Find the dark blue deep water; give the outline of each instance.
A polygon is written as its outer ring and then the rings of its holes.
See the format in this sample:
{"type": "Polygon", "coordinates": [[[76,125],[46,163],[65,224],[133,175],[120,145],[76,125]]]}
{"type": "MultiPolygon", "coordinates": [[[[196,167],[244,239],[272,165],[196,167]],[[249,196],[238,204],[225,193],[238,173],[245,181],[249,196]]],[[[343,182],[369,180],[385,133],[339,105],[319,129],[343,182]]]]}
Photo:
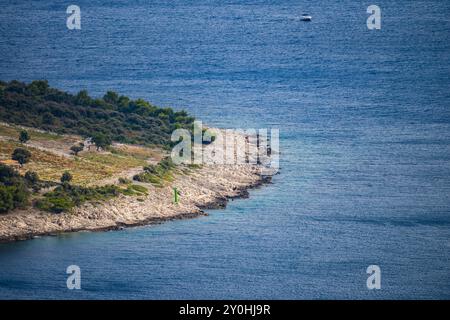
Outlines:
{"type": "Polygon", "coordinates": [[[158,105],[185,108],[210,125],[243,128],[279,128],[281,136],[281,174],[274,179],[274,184],[252,192],[250,199],[233,201],[226,210],[211,211],[211,216],[116,232],[73,234],[0,245],[0,298],[64,298],[176,298],[242,298],[309,299],[450,298],[450,2],[443,0],[411,1],[376,1],[382,10],[382,30],[370,31],[366,26],[368,1],[341,0],[337,1],[270,0],[138,1],[74,0],[82,12],[82,31],[69,31],[66,27],[66,3],[58,1],[6,1],[0,3],[0,80],[48,79],[51,85],[73,92],[86,89],[96,97],[111,89],[135,98],[142,97],[158,105]],[[78,264],[82,271],[82,291],[69,291],[66,287],[66,266],[78,264]],[[382,275],[382,290],[369,291],[366,287],[366,267],[372,264],[380,265],[382,275]],[[298,19],[304,11],[313,15],[313,23],[303,23],[298,19]]]}

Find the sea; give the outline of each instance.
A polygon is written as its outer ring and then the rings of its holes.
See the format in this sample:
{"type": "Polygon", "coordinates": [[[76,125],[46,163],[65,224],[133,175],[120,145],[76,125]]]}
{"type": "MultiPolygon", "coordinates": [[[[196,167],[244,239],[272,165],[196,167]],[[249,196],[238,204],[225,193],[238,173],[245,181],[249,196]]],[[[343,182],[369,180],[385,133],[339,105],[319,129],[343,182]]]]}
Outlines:
{"type": "Polygon", "coordinates": [[[280,135],[280,169],[272,184],[250,191],[250,198],[231,201],[225,210],[208,210],[208,216],[110,232],[74,233],[0,245],[0,299],[450,299],[450,2],[443,0],[409,1],[301,0],[121,0],[72,0],[80,8],[81,30],[69,30],[66,24],[68,2],[43,0],[35,1],[7,0],[0,3],[0,79],[27,81],[46,78],[51,86],[74,93],[86,88],[93,97],[101,97],[109,89],[136,99],[143,98],[158,106],[184,109],[208,125],[223,128],[279,129],[280,135]],[[80,266],[81,290],[68,290],[66,269],[71,265],[80,266]],[[374,3],[381,9],[381,29],[368,29],[368,7],[374,3]],[[371,286],[370,266],[378,266],[379,289],[371,286]],[[305,12],[313,17],[311,23],[300,20],[305,12]]]}

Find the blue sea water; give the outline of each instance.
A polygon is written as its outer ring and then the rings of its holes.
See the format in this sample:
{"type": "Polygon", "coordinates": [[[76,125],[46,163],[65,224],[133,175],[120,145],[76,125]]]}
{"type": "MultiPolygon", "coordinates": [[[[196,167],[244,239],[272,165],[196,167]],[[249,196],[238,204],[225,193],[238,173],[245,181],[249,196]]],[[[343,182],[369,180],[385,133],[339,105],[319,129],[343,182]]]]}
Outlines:
{"type": "Polygon", "coordinates": [[[131,298],[160,299],[306,299],[450,299],[450,2],[443,0],[411,1],[376,1],[382,11],[382,29],[369,31],[366,25],[368,1],[218,0],[129,1],[75,0],[82,10],[81,31],[69,31],[66,27],[66,3],[57,1],[9,1],[0,3],[0,79],[29,81],[48,78],[50,85],[73,92],[85,89],[97,97],[109,89],[134,97],[142,97],[158,105],[186,109],[210,125],[241,128],[279,128],[281,139],[281,174],[274,178],[273,184],[251,192],[250,199],[232,201],[226,210],[210,211],[211,216],[105,233],[78,233],[0,245],[0,299],[127,299],[131,298]],[[66,289],[66,266],[79,264],[82,274],[82,291],[66,289]],[[371,264],[381,266],[381,290],[368,290],[366,268],[371,264]],[[299,16],[306,12],[313,16],[312,23],[300,22],[299,16]]]}

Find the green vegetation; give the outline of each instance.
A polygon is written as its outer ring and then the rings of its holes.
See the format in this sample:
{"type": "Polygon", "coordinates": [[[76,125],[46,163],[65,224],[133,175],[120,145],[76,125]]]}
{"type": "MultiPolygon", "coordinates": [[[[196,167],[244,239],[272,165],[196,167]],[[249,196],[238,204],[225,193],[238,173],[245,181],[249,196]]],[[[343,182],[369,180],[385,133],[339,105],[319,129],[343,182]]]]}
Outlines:
{"type": "Polygon", "coordinates": [[[185,111],[175,111],[170,108],[159,108],[142,99],[133,100],[125,96],[119,96],[116,92],[108,91],[103,98],[92,99],[85,90],[73,95],[48,86],[47,81],[34,81],[29,84],[17,81],[4,82],[0,80],[0,121],[41,129],[62,134],[76,134],[86,138],[93,137],[102,137],[97,147],[102,148],[108,145],[108,141],[145,145],[158,145],[167,147],[171,145],[170,136],[174,129],[181,128],[192,130],[194,118],[189,116],[185,111]]]}
{"type": "Polygon", "coordinates": [[[110,178],[136,168],[144,166],[144,172],[135,176],[132,180],[150,183],[161,188],[168,181],[172,181],[174,172],[183,172],[167,157],[162,159],[161,147],[165,149],[171,147],[170,135],[174,129],[184,128],[192,131],[194,118],[189,116],[185,111],[175,111],[169,108],[159,108],[142,99],[133,100],[109,90],[102,98],[91,98],[85,90],[73,95],[50,87],[46,81],[34,81],[29,84],[16,81],[6,82],[0,81],[0,121],[8,124],[0,124],[0,159],[6,164],[0,164],[0,214],[33,204],[39,209],[55,213],[66,212],[87,201],[99,201],[109,199],[120,195],[137,196],[139,201],[144,201],[149,191],[145,186],[133,183],[130,179],[121,178],[118,185],[97,186],[108,182],[110,178]],[[97,152],[89,150],[80,141],[89,138],[94,143],[97,151],[101,149],[108,152],[97,152]],[[160,162],[155,165],[148,165],[149,159],[160,162]],[[39,191],[44,188],[51,188],[44,194],[39,191]],[[69,149],[76,158],[68,155],[69,149]],[[33,144],[24,145],[31,139],[33,144]],[[22,126],[29,127],[25,131],[22,126]],[[121,143],[113,145],[113,141],[121,143]]]}
{"type": "Polygon", "coordinates": [[[173,181],[172,171],[176,166],[172,161],[170,157],[167,157],[162,160],[156,165],[149,165],[144,167],[144,172],[136,175],[133,178],[133,180],[141,182],[151,183],[156,186],[160,187],[164,186],[165,181],[173,181]]]}
{"type": "Polygon", "coordinates": [[[139,185],[132,185],[130,186],[135,192],[143,194],[147,194],[148,193],[148,189],[146,187],[139,185]]]}
{"type": "Polygon", "coordinates": [[[79,143],[79,144],[72,146],[70,149],[75,156],[78,156],[79,152],[83,151],[84,149],[84,145],[83,143],[79,143]]]}
{"type": "Polygon", "coordinates": [[[56,213],[60,213],[69,211],[73,208],[82,204],[88,201],[100,201],[110,199],[118,196],[122,194],[130,196],[140,196],[149,194],[147,188],[137,185],[129,185],[126,190],[114,185],[109,185],[98,187],[87,187],[75,186],[65,183],[55,188],[52,192],[45,193],[44,197],[36,202],[36,207],[42,210],[56,213]]]}
{"type": "Polygon", "coordinates": [[[32,171],[27,171],[24,177],[26,181],[32,185],[33,185],[39,182],[39,176],[36,172],[32,171]]]}
{"type": "Polygon", "coordinates": [[[130,179],[121,177],[118,180],[119,184],[125,184],[127,185],[132,183],[132,181],[130,179]]]}
{"type": "Polygon", "coordinates": [[[60,213],[68,211],[74,207],[78,206],[87,201],[100,200],[105,200],[119,195],[121,191],[118,186],[111,185],[99,187],[94,187],[90,188],[88,187],[72,186],[67,183],[57,187],[52,191],[45,194],[43,199],[38,200],[35,205],[39,209],[55,213],[60,213]]]}
{"type": "MultiPolygon", "coordinates": [[[[55,141],[64,139],[64,137],[55,133],[41,131],[30,129],[32,130],[27,130],[28,135],[29,133],[30,140],[36,140],[55,141]]],[[[17,126],[10,124],[0,123],[0,136],[6,136],[12,138],[19,136],[19,143],[20,141],[20,134],[24,130],[17,126]]]]}
{"type": "Polygon", "coordinates": [[[28,189],[26,180],[16,171],[11,167],[0,164],[0,213],[6,213],[11,210],[24,207],[28,204],[30,193],[28,189]]]}
{"type": "Polygon", "coordinates": [[[102,133],[97,133],[92,136],[92,141],[95,145],[97,149],[98,152],[100,148],[104,150],[112,144],[110,137],[102,133]]]}
{"type": "Polygon", "coordinates": [[[19,140],[21,143],[25,143],[30,140],[30,137],[27,131],[23,130],[20,133],[19,138],[19,140]]]}
{"type": "Polygon", "coordinates": [[[125,189],[120,191],[124,194],[130,196],[139,196],[148,195],[148,189],[143,186],[139,185],[136,185],[132,184],[134,185],[130,185],[125,189]]]}
{"type": "Polygon", "coordinates": [[[12,160],[14,160],[16,161],[22,166],[27,163],[28,163],[31,157],[31,153],[26,149],[20,148],[16,148],[18,149],[15,149],[12,155],[12,160]]]}
{"type": "MultiPolygon", "coordinates": [[[[148,195],[148,189],[143,186],[131,184],[127,185],[125,189],[118,186],[112,185],[89,187],[76,186],[69,184],[71,177],[70,173],[65,172],[61,178],[61,184],[57,186],[54,190],[46,193],[42,196],[36,197],[35,206],[42,210],[57,213],[67,212],[74,207],[82,204],[87,201],[97,201],[106,200],[117,196],[121,194],[132,196],[143,196],[148,195]]],[[[29,204],[29,200],[32,194],[30,189],[37,192],[43,187],[50,187],[56,185],[48,182],[41,181],[37,173],[28,170],[23,178],[14,168],[0,164],[0,213],[5,213],[17,208],[24,208],[29,204]]]]}
{"type": "MultiPolygon", "coordinates": [[[[37,172],[42,180],[60,183],[60,178],[64,171],[69,171],[73,176],[72,184],[88,186],[112,177],[130,169],[144,166],[148,163],[147,159],[151,158],[157,161],[161,156],[161,150],[143,147],[126,145],[120,146],[119,152],[115,153],[116,147],[111,148],[111,152],[100,153],[93,150],[80,153],[78,157],[71,158],[62,156],[49,150],[43,150],[27,145],[26,147],[11,139],[0,139],[0,160],[10,160],[13,152],[16,148],[24,148],[31,152],[31,161],[24,166],[26,170],[21,168],[19,170],[22,175],[28,170],[37,172]]],[[[56,144],[61,150],[68,149],[73,145],[75,141],[69,140],[66,144],[67,136],[56,140],[52,140],[49,144],[51,149],[56,144]]],[[[11,137],[16,137],[18,133],[14,133],[11,137]]],[[[31,136],[34,136],[33,131],[30,130],[31,136]]],[[[43,144],[48,143],[44,140],[43,144]]],[[[0,132],[2,127],[0,124],[0,132]]]]}
{"type": "Polygon", "coordinates": [[[68,183],[72,181],[73,179],[73,177],[71,173],[67,171],[65,171],[62,175],[60,180],[64,185],[64,183],[68,183]]]}

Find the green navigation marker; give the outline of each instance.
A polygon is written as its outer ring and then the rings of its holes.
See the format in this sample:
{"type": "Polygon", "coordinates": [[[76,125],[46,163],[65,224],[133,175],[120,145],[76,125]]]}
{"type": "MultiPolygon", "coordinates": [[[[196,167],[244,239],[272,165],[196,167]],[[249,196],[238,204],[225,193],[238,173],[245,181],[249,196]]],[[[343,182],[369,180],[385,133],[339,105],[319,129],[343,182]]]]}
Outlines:
{"type": "Polygon", "coordinates": [[[177,204],[178,204],[179,198],[179,193],[177,189],[177,188],[174,187],[173,189],[174,193],[174,203],[177,204]]]}

